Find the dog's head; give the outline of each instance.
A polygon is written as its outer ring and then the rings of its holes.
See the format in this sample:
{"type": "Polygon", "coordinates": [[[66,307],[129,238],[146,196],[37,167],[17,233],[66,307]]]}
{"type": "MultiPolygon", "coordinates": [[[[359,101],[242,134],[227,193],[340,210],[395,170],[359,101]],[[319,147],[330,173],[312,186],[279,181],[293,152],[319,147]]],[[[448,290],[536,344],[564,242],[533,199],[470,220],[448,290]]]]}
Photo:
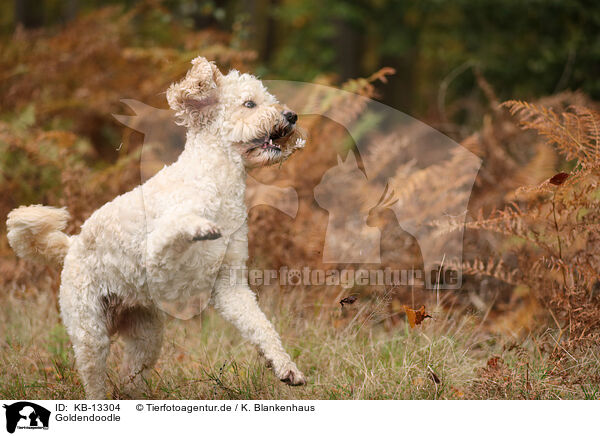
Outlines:
{"type": "Polygon", "coordinates": [[[166,94],[170,106],[175,111],[178,123],[192,129],[219,137],[225,146],[232,147],[240,154],[246,167],[265,166],[283,161],[295,151],[304,146],[304,134],[296,125],[298,117],[293,111],[278,103],[277,99],[269,93],[262,83],[252,75],[240,73],[234,69],[224,76],[213,63],[199,57],[192,60],[192,67],[181,81],[171,85],[166,94]]]}

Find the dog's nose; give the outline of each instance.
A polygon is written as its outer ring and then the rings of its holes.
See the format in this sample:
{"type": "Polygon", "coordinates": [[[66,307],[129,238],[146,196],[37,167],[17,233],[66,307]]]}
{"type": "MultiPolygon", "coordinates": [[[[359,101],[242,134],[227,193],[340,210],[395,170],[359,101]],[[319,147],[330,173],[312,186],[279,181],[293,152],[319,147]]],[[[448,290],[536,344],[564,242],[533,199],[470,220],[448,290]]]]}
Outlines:
{"type": "Polygon", "coordinates": [[[298,118],[297,114],[295,112],[288,110],[287,110],[283,112],[283,115],[289,124],[294,124],[297,122],[298,118]]]}

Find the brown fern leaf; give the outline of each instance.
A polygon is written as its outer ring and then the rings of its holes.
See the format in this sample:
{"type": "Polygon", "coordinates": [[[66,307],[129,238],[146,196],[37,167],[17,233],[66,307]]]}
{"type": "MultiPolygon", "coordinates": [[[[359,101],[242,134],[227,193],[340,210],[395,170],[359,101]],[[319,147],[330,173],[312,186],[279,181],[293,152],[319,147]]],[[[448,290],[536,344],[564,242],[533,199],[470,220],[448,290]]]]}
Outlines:
{"type": "Polygon", "coordinates": [[[485,276],[494,278],[508,284],[515,285],[522,284],[522,279],[519,275],[519,271],[515,269],[509,269],[502,260],[497,261],[497,262],[492,259],[486,260],[476,259],[471,261],[463,261],[460,265],[449,263],[450,266],[462,272],[463,274],[475,276],[485,276]]]}
{"type": "Polygon", "coordinates": [[[477,220],[468,222],[465,225],[467,229],[490,231],[499,234],[517,237],[548,252],[554,253],[554,249],[536,229],[532,225],[531,223],[544,224],[548,221],[543,218],[541,209],[532,207],[527,210],[522,210],[516,203],[512,203],[504,209],[493,211],[488,218],[484,219],[481,213],[477,220]]]}
{"type": "Polygon", "coordinates": [[[555,281],[560,282],[566,279],[567,283],[561,283],[566,287],[573,287],[575,283],[584,284],[593,283],[589,276],[589,272],[587,268],[583,268],[573,262],[569,263],[561,259],[554,256],[543,256],[534,262],[531,268],[532,275],[530,278],[538,278],[547,277],[548,273],[555,273],[555,281]]]}
{"type": "Polygon", "coordinates": [[[554,144],[562,155],[568,160],[577,159],[582,168],[586,168],[600,164],[600,114],[588,108],[577,106],[570,106],[567,111],[557,114],[550,108],[540,106],[526,102],[511,100],[502,104],[509,109],[511,114],[518,117],[523,128],[535,130],[554,144]]]}

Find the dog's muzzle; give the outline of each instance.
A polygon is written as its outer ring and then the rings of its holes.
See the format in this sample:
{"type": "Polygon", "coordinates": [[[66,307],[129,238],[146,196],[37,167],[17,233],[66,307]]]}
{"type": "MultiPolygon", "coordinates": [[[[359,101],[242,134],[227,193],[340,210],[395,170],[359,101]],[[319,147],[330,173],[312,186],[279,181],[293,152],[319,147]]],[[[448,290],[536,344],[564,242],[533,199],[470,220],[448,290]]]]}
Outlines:
{"type": "Polygon", "coordinates": [[[279,126],[264,137],[262,138],[257,138],[254,142],[254,146],[247,150],[247,153],[257,148],[261,148],[267,150],[281,152],[281,146],[276,141],[289,136],[292,132],[298,119],[297,113],[286,109],[282,114],[285,120],[285,124],[279,126]]]}

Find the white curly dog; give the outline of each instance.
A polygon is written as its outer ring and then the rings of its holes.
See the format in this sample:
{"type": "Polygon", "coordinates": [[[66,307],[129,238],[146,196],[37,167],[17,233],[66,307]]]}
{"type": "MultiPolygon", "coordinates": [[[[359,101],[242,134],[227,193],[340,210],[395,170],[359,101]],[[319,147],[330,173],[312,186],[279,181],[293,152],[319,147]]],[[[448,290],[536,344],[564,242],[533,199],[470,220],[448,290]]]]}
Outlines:
{"type": "Polygon", "coordinates": [[[173,301],[203,292],[209,293],[211,301],[224,318],[233,323],[249,341],[258,346],[280,380],[291,385],[305,385],[305,378],[283,348],[278,334],[260,309],[247,281],[232,280],[231,272],[244,267],[248,258],[247,211],[244,200],[246,168],[281,162],[304,145],[304,140],[296,125],[297,115],[279,103],[255,77],[232,70],[224,76],[212,62],[198,56],[184,79],[171,85],[167,92],[167,99],[179,123],[187,128],[186,146],[176,162],[164,168],[143,184],[109,202],[93,213],[83,225],[78,235],[70,236],[62,232],[69,217],[67,210],[37,205],[17,208],[8,215],[7,228],[10,245],[20,257],[63,264],[60,292],[61,315],[73,344],[77,365],[89,399],[105,398],[106,361],[109,352],[111,335],[119,333],[125,342],[123,370],[137,393],[143,386],[143,381],[159,356],[163,334],[164,313],[157,304],[158,300],[173,301]]]}

